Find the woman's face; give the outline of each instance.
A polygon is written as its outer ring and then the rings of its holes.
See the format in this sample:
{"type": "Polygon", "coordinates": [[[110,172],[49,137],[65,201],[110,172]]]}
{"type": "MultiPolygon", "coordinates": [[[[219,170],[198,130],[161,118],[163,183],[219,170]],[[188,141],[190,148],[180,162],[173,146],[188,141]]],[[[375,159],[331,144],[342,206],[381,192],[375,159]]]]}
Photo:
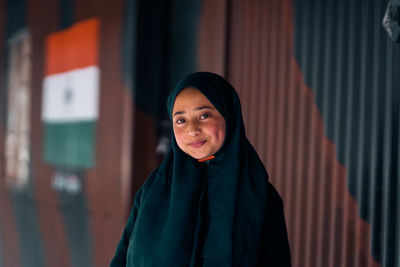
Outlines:
{"type": "Polygon", "coordinates": [[[172,118],[174,134],[179,148],[187,154],[196,159],[203,159],[213,155],[218,151],[223,144],[226,134],[225,125],[225,121],[223,117],[209,100],[198,90],[194,88],[186,88],[179,93],[176,97],[172,112],[172,118]]]}

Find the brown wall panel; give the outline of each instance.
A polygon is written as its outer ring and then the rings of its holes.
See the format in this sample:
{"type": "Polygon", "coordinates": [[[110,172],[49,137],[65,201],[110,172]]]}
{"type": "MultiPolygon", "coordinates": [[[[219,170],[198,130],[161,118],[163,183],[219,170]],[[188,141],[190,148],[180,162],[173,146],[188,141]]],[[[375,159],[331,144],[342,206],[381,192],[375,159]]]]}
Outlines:
{"type": "Polygon", "coordinates": [[[101,4],[96,1],[82,1],[76,1],[75,9],[77,21],[93,17],[100,17],[100,55],[99,59],[100,77],[100,99],[99,104],[100,110],[96,133],[96,161],[95,168],[88,170],[85,175],[85,186],[88,199],[88,207],[91,217],[91,224],[93,263],[94,266],[108,266],[114,254],[116,246],[122,232],[130,206],[125,204],[133,197],[129,185],[130,175],[131,141],[130,137],[132,124],[132,96],[122,82],[121,48],[124,8],[125,1],[121,0],[115,1],[108,1],[101,4]]]}
{"type": "Polygon", "coordinates": [[[198,36],[198,63],[200,71],[208,71],[217,73],[223,75],[225,74],[226,66],[226,42],[227,38],[229,21],[228,14],[228,0],[221,0],[217,1],[211,0],[203,0],[198,36]]]}
{"type": "Polygon", "coordinates": [[[31,101],[32,105],[31,122],[31,144],[33,172],[32,173],[32,181],[34,189],[34,199],[36,203],[38,217],[44,249],[45,259],[49,266],[70,266],[70,259],[68,253],[67,237],[65,231],[65,227],[59,206],[60,205],[58,197],[56,193],[51,187],[52,168],[43,162],[42,144],[42,122],[41,117],[42,95],[42,89],[44,74],[45,42],[46,35],[58,30],[59,23],[58,1],[41,0],[39,1],[27,1],[28,27],[31,33],[32,39],[32,60],[33,64],[32,73],[32,96],[31,101]]]}
{"type": "Polygon", "coordinates": [[[2,248],[0,260],[0,264],[4,264],[4,266],[17,267],[21,267],[20,246],[19,241],[17,235],[16,222],[14,214],[14,210],[12,208],[12,200],[11,195],[8,189],[4,179],[0,179],[0,224],[1,248],[2,248]]]}
{"type": "Polygon", "coordinates": [[[133,100],[131,91],[126,87],[124,87],[122,98],[123,112],[121,118],[122,123],[121,150],[121,163],[120,161],[121,169],[120,182],[121,194],[120,192],[121,199],[122,215],[118,216],[123,219],[123,225],[125,225],[125,220],[128,216],[131,207],[133,203],[133,193],[136,192],[135,188],[131,185],[133,184],[132,177],[132,144],[133,128],[132,124],[133,120],[133,100]]]}
{"type": "MultiPolygon", "coordinates": [[[[6,107],[2,106],[5,101],[4,99],[0,99],[0,239],[2,251],[0,253],[0,265],[4,266],[17,267],[21,266],[20,246],[18,238],[18,234],[16,224],[16,220],[13,207],[12,198],[12,194],[9,190],[10,188],[5,178],[5,131],[4,127],[7,119],[4,113],[6,107]]],[[[3,68],[5,60],[4,54],[6,42],[6,20],[7,22],[6,5],[5,0],[0,0],[0,77],[0,87],[1,97],[3,97],[6,84],[4,75],[5,71],[3,68]]]]}
{"type": "Polygon", "coordinates": [[[134,120],[136,127],[132,136],[133,138],[133,153],[132,170],[133,174],[132,183],[132,193],[135,193],[143,183],[152,171],[160,164],[161,158],[157,158],[156,151],[157,142],[156,127],[156,123],[154,117],[144,112],[137,108],[134,108],[134,120]]]}
{"type": "MultiPolygon", "coordinates": [[[[5,146],[4,142],[5,138],[5,130],[2,126],[6,124],[4,110],[4,106],[0,105],[0,180],[0,242],[1,242],[0,246],[2,249],[0,256],[0,265],[17,267],[21,267],[20,256],[20,247],[17,235],[16,223],[14,213],[12,206],[12,200],[10,192],[8,190],[8,186],[5,179],[5,156],[3,152],[5,146]]],[[[5,25],[6,21],[5,2],[4,0],[0,0],[0,51],[2,51],[0,54],[0,90],[3,92],[5,84],[3,75],[4,73],[3,64],[5,59],[3,52],[5,48],[5,25]]],[[[1,99],[0,103],[3,104],[4,99],[1,99]]],[[[2,92],[1,96],[3,96],[2,92]]]]}

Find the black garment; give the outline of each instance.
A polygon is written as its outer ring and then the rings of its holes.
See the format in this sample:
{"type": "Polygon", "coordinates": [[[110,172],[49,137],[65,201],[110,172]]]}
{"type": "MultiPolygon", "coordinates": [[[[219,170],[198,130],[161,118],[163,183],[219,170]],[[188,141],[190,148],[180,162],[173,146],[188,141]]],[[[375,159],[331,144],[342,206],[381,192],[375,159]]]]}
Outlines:
{"type": "Polygon", "coordinates": [[[207,97],[225,119],[226,135],[224,143],[216,154],[214,159],[201,163],[180,150],[173,135],[171,147],[160,167],[153,172],[135,196],[135,204],[111,265],[112,267],[123,266],[141,267],[188,266],[224,267],[233,266],[290,266],[290,253],[283,211],[283,204],[277,192],[268,181],[268,176],[264,167],[256,152],[246,138],[239,98],[232,86],[223,78],[215,74],[202,72],[191,74],[181,81],[172,92],[168,100],[168,110],[171,117],[174,100],[181,90],[189,87],[196,88],[207,97]]]}

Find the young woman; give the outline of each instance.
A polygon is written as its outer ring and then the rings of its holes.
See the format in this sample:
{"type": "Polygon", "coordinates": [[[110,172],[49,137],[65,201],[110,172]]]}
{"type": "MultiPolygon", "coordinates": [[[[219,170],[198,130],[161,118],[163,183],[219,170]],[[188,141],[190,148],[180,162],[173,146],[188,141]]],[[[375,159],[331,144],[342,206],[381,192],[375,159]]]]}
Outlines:
{"type": "Polygon", "coordinates": [[[269,182],[267,173],[260,159],[246,137],[239,98],[232,86],[220,76],[212,73],[201,72],[190,74],[179,82],[168,98],[167,106],[173,128],[173,133],[171,146],[161,165],[147,179],[135,196],[134,206],[110,267],[125,266],[140,267],[189,266],[226,267],[235,266],[290,266],[290,252],[281,198],[269,182]]]}

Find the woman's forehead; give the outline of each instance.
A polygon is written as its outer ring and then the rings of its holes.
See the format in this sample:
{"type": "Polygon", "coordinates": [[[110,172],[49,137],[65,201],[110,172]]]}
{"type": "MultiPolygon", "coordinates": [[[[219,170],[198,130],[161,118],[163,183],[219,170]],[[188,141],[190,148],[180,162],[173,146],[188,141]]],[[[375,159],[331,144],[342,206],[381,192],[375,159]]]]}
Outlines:
{"type": "Polygon", "coordinates": [[[192,87],[188,87],[190,88],[186,88],[179,92],[175,99],[173,109],[174,110],[178,107],[191,107],[195,108],[200,104],[204,104],[209,105],[215,108],[208,98],[197,89],[192,87]]]}

